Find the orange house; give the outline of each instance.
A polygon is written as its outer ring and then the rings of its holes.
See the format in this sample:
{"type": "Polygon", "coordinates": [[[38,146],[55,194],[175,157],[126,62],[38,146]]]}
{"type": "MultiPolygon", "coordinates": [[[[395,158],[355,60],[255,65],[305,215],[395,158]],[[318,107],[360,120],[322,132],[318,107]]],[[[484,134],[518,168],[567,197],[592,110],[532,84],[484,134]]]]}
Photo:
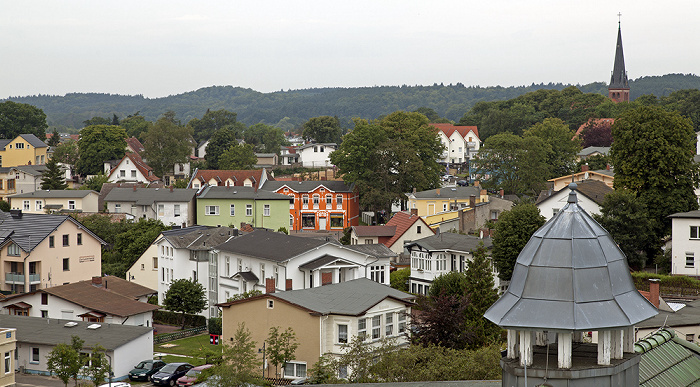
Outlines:
{"type": "Polygon", "coordinates": [[[315,231],[319,230],[334,231],[342,230],[347,227],[359,225],[359,195],[355,192],[354,185],[348,185],[341,181],[266,181],[261,189],[294,197],[294,204],[290,203],[290,219],[289,226],[290,230],[304,230],[315,231]]]}

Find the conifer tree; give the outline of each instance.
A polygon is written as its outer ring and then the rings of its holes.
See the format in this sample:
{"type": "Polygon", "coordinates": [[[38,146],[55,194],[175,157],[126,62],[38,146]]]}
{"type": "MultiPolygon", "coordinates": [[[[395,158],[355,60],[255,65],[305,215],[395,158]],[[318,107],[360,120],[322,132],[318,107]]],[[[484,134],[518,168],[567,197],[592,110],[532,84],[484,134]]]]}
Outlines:
{"type": "Polygon", "coordinates": [[[47,170],[42,174],[41,189],[44,190],[63,190],[67,188],[67,185],[65,181],[64,174],[63,170],[52,157],[46,164],[47,170]]]}
{"type": "Polygon", "coordinates": [[[499,340],[502,329],[484,318],[483,316],[487,309],[493,305],[498,298],[498,293],[494,286],[492,266],[490,260],[487,256],[487,251],[482,241],[473,253],[473,259],[468,262],[468,268],[465,274],[466,280],[466,293],[469,294],[470,302],[466,309],[466,313],[467,323],[471,328],[474,333],[475,341],[477,341],[476,346],[483,345],[499,340]]]}

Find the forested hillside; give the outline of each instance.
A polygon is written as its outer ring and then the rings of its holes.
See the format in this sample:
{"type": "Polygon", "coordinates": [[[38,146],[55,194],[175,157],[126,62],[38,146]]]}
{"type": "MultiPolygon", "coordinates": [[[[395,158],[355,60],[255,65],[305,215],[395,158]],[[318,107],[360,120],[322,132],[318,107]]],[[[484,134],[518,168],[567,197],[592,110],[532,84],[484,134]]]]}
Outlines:
{"type": "MultiPolygon", "coordinates": [[[[371,119],[399,110],[411,111],[421,107],[432,108],[442,117],[458,122],[470,108],[479,102],[508,100],[526,93],[542,89],[561,90],[572,85],[562,84],[535,84],[517,87],[466,87],[459,83],[455,85],[411,86],[381,86],[358,88],[330,88],[295,90],[264,93],[233,86],[214,86],[162,98],[146,98],[140,95],[130,96],[90,93],[73,93],[62,96],[43,95],[7,98],[13,101],[34,105],[46,112],[48,124],[61,130],[82,128],[84,121],[96,116],[125,118],[138,112],[148,120],[155,121],[164,111],[173,110],[180,121],[185,123],[194,118],[201,118],[208,109],[215,110],[224,109],[237,113],[239,121],[249,125],[264,123],[277,126],[285,130],[297,128],[310,118],[324,115],[337,116],[345,127],[349,126],[350,120],[355,117],[371,119]]],[[[645,77],[630,81],[632,99],[647,93],[665,97],[675,90],[700,88],[700,77],[694,75],[671,74],[663,76],[645,77]]],[[[584,93],[597,93],[607,96],[607,84],[600,82],[576,86],[584,93]]]]}

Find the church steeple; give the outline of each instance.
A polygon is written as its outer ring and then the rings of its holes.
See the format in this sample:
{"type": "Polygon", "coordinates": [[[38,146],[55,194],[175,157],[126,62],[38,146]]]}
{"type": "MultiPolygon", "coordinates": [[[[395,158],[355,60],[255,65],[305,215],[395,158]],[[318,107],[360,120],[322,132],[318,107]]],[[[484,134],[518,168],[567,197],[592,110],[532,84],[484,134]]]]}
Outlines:
{"type": "Polygon", "coordinates": [[[618,31],[614,65],[608,90],[609,90],[609,97],[616,102],[629,101],[629,85],[625,67],[620,22],[618,22],[618,31]]]}

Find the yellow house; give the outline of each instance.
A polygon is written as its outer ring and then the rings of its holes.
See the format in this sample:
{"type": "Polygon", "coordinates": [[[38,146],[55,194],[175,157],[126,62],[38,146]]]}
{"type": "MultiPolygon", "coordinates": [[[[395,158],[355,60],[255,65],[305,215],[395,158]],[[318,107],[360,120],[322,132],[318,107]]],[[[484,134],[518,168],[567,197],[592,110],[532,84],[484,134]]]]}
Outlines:
{"type": "Polygon", "coordinates": [[[425,217],[447,212],[457,209],[470,206],[470,202],[473,196],[474,204],[490,201],[487,192],[476,186],[463,187],[457,186],[455,187],[447,187],[407,194],[408,198],[408,207],[410,211],[417,210],[418,216],[425,217]]]}
{"type": "Polygon", "coordinates": [[[21,210],[25,213],[43,214],[48,213],[73,212],[83,212],[94,213],[98,212],[98,202],[99,194],[91,190],[40,190],[32,192],[12,195],[8,197],[11,209],[21,210]]]}
{"type": "Polygon", "coordinates": [[[571,182],[580,182],[590,180],[596,180],[605,183],[608,187],[613,188],[614,176],[614,171],[609,169],[599,170],[587,170],[587,166],[582,166],[583,171],[568,175],[559,177],[548,180],[552,185],[552,190],[555,192],[567,187],[571,182]]]}
{"type": "Polygon", "coordinates": [[[10,167],[24,165],[38,165],[45,164],[47,160],[47,154],[48,146],[41,140],[33,134],[22,134],[11,140],[0,140],[0,167],[10,167]]]}
{"type": "Polygon", "coordinates": [[[3,356],[4,361],[0,362],[0,386],[15,386],[15,355],[17,338],[16,337],[16,329],[12,328],[0,328],[0,352],[3,356]]]}

